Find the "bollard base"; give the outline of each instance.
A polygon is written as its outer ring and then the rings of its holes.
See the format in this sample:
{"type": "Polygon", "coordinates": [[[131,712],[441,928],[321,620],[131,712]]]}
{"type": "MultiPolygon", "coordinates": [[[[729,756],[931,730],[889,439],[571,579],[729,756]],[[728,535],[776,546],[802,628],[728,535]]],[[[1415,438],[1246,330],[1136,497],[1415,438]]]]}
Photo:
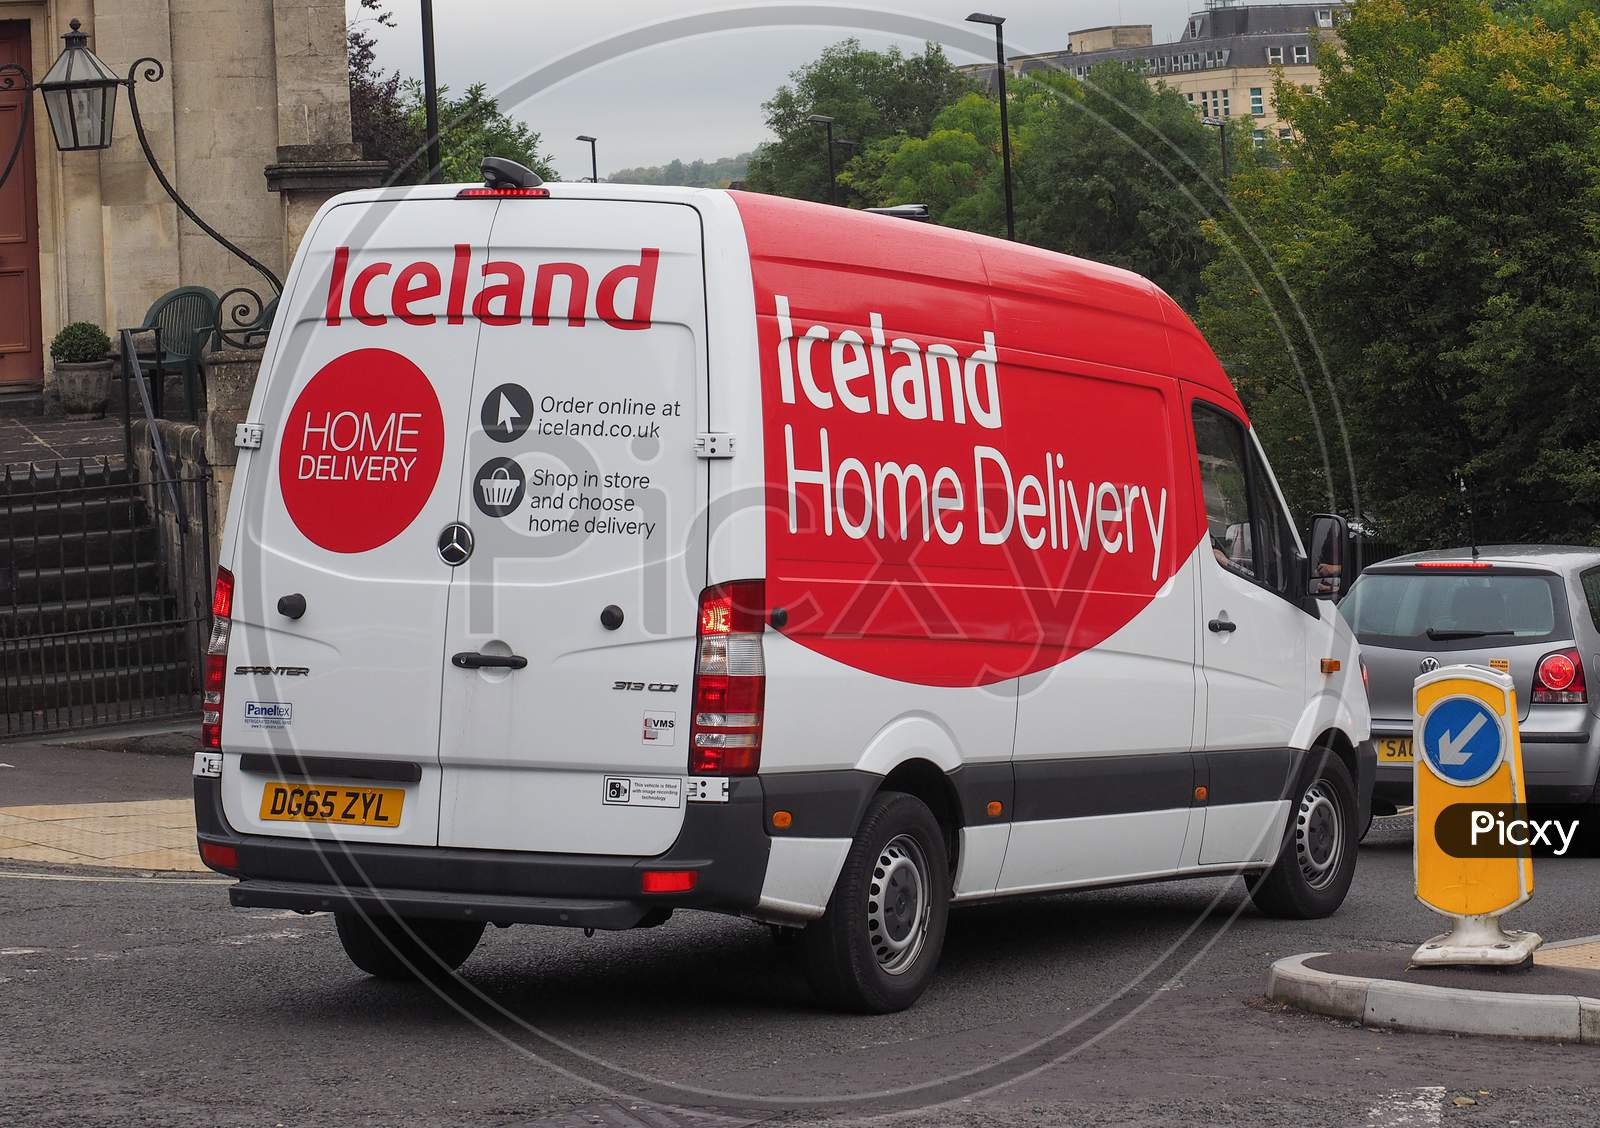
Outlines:
{"type": "Polygon", "coordinates": [[[1531,962],[1534,951],[1544,942],[1537,933],[1502,929],[1499,916],[1458,916],[1454,931],[1433,937],[1417,948],[1411,958],[1412,965],[1421,966],[1470,966],[1515,967],[1531,962]]]}

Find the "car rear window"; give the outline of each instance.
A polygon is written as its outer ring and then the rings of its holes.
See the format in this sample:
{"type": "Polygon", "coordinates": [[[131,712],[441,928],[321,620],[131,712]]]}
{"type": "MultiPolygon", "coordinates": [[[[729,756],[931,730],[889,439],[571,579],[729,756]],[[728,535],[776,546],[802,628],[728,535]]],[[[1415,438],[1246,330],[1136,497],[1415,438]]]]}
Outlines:
{"type": "Polygon", "coordinates": [[[1515,644],[1544,642],[1570,633],[1565,604],[1557,577],[1548,573],[1421,572],[1366,574],[1360,578],[1339,608],[1362,643],[1426,650],[1472,649],[1497,642],[1515,644]]]}

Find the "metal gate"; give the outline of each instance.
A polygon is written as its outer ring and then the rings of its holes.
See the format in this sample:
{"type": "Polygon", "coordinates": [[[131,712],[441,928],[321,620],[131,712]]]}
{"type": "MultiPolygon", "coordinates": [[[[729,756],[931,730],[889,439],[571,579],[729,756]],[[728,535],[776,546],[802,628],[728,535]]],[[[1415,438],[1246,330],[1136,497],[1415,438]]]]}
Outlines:
{"type": "Polygon", "coordinates": [[[129,460],[107,458],[5,468],[0,481],[0,736],[9,737],[197,712],[204,653],[210,627],[209,471],[174,473],[160,450],[143,477],[129,460]]]}

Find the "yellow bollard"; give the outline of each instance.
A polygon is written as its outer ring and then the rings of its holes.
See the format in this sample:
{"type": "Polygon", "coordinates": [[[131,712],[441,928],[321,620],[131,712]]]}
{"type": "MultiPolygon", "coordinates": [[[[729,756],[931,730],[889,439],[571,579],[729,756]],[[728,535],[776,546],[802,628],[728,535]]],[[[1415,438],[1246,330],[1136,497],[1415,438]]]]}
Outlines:
{"type": "Polygon", "coordinates": [[[1436,837],[1439,815],[1451,804],[1502,805],[1526,803],[1514,685],[1509,674],[1479,666],[1457,665],[1422,674],[1414,682],[1414,868],[1417,899],[1436,912],[1454,918],[1454,930],[1426,941],[1412,957],[1418,965],[1516,965],[1526,962],[1542,941],[1536,933],[1503,931],[1499,917],[1530,899],[1533,889],[1531,856],[1463,858],[1446,854],[1436,837]]]}

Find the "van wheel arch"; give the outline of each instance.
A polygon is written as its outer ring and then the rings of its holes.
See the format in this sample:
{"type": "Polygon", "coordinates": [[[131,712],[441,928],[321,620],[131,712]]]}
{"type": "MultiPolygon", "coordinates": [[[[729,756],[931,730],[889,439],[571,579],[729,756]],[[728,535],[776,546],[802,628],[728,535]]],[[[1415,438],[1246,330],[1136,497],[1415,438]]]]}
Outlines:
{"type": "Polygon", "coordinates": [[[958,869],[962,817],[959,797],[948,775],[934,763],[925,759],[915,758],[900,763],[886,775],[878,788],[878,792],[897,792],[915,796],[927,806],[944,831],[950,871],[952,878],[958,869]]]}

